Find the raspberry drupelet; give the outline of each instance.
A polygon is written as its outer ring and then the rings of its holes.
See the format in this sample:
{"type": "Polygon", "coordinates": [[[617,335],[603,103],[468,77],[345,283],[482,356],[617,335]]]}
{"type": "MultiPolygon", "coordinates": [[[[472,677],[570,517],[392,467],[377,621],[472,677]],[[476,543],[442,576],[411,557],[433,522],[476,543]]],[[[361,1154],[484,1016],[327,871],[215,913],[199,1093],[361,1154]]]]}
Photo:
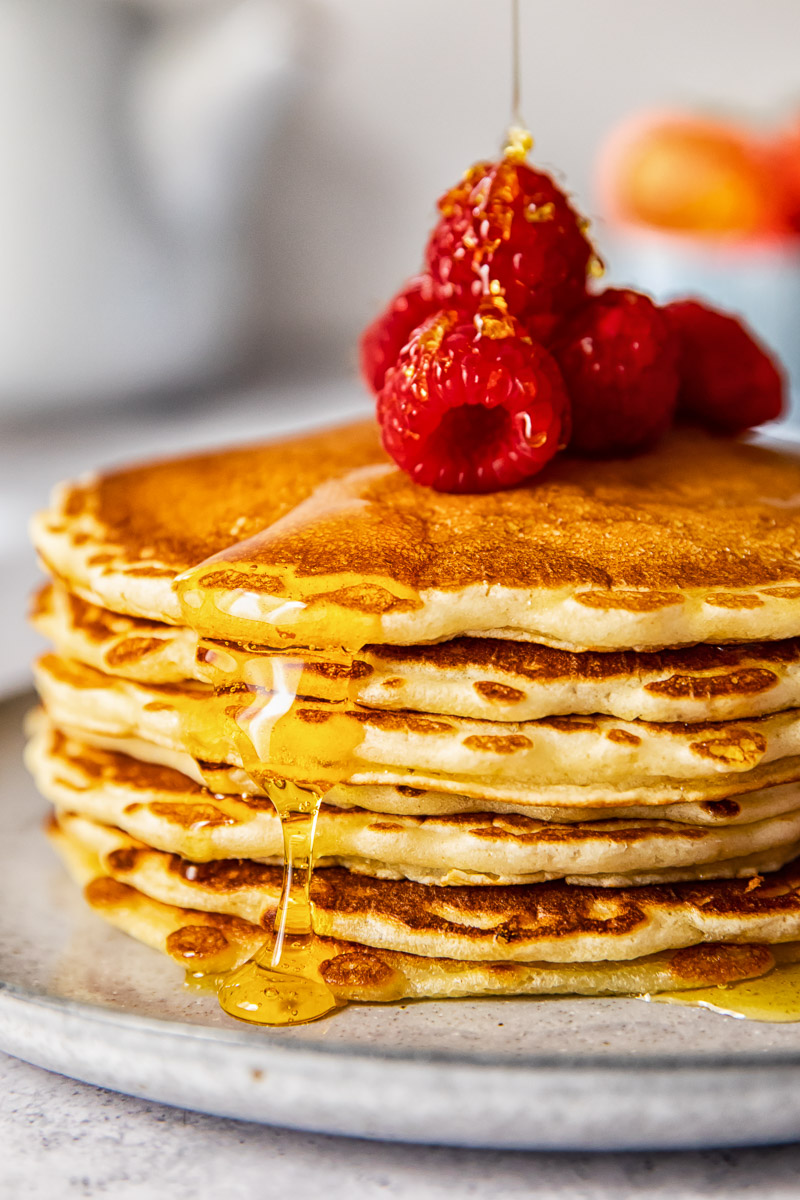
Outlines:
{"type": "Polygon", "coordinates": [[[580,454],[602,456],[634,453],[654,443],[670,426],[675,410],[678,387],[677,346],[667,317],[646,295],[626,289],[610,289],[590,298],[561,327],[551,349],[561,369],[572,404],[573,432],[570,449],[580,454]]]}
{"type": "Polygon", "coordinates": [[[566,197],[550,176],[506,155],[500,162],[480,162],[467,171],[462,181],[444,195],[438,205],[442,215],[429,240],[425,258],[441,305],[473,310],[483,296],[502,296],[510,313],[520,318],[534,336],[545,340],[559,317],[577,305],[585,295],[587,274],[594,253],[585,233],[586,223],[574,212],[566,197]]]}
{"type": "Polygon", "coordinates": [[[438,305],[433,296],[433,285],[429,277],[424,275],[412,278],[363,333],[359,345],[361,374],[368,387],[376,393],[381,389],[388,369],[395,364],[402,348],[406,345],[413,330],[437,309],[438,305]]]}
{"type": "Polygon", "coordinates": [[[447,492],[487,492],[514,486],[538,472],[569,439],[569,402],[558,367],[546,349],[533,342],[503,307],[486,302],[473,318],[449,309],[434,314],[415,331],[394,368],[390,369],[378,398],[378,418],[386,451],[416,482],[447,492]]]}
{"type": "Polygon", "coordinates": [[[676,335],[679,352],[680,387],[678,398],[678,414],[686,419],[695,421],[716,432],[734,434],[780,416],[783,408],[786,383],[784,375],[765,349],[738,319],[693,300],[670,303],[664,310],[676,335]]]}

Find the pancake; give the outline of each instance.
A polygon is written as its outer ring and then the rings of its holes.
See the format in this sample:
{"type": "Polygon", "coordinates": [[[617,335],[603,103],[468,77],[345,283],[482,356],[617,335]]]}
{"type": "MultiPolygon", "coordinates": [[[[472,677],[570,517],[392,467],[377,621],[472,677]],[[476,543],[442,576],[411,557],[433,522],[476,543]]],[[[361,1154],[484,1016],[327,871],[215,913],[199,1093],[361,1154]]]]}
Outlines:
{"type": "MultiPolygon", "coordinates": [[[[742,943],[797,941],[800,936],[800,864],[790,864],[771,874],[747,880],[711,881],[610,889],[553,882],[533,885],[485,887],[424,885],[409,881],[375,880],[334,867],[314,870],[311,888],[314,932],[320,936],[416,955],[483,962],[583,962],[620,961],[709,942],[742,943]]],[[[114,828],[64,812],[56,819],[63,832],[96,850],[105,874],[163,903],[231,916],[271,929],[282,886],[282,869],[243,858],[197,864],[149,847],[114,828]]]]}
{"type": "MultiPolygon", "coordinates": [[[[399,709],[497,721],[523,721],[558,715],[605,714],[627,720],[644,719],[659,722],[717,721],[751,717],[800,706],[800,639],[727,646],[702,646],[648,653],[573,653],[531,643],[487,638],[462,638],[431,646],[366,646],[358,653],[349,688],[353,702],[380,709],[399,709]]],[[[199,639],[193,629],[118,614],[89,603],[58,585],[48,585],[37,595],[32,621],[63,657],[73,658],[101,671],[146,683],[167,684],[204,678],[196,660],[199,639]]],[[[329,674],[308,664],[298,690],[306,698],[334,699],[329,674]]]]}
{"type": "MultiPolygon", "coordinates": [[[[689,799],[706,799],[799,779],[800,723],[797,709],[740,722],[687,724],[624,722],[603,716],[550,718],[517,724],[483,722],[303,701],[293,706],[276,729],[269,723],[262,743],[256,726],[250,732],[257,754],[277,773],[296,779],[322,780],[330,769],[352,784],[389,784],[427,788],[485,799],[510,800],[522,805],[549,797],[552,804],[617,805],[628,803],[655,805],[689,799]]],[[[150,686],[104,675],[74,661],[47,654],[36,666],[37,686],[52,720],[63,728],[111,737],[134,737],[170,750],[242,767],[239,720],[252,703],[250,693],[218,697],[204,684],[150,686]]]]}
{"type": "MultiPolygon", "coordinates": [[[[660,820],[612,820],[567,824],[488,814],[386,818],[361,809],[345,810],[322,804],[315,839],[316,866],[339,866],[378,878],[404,878],[438,885],[528,883],[564,878],[569,882],[616,886],[695,878],[749,876],[781,866],[800,852],[800,789],[795,811],[751,824],[696,828],[660,820]]],[[[26,748],[26,762],[42,794],[59,808],[122,830],[142,843],[196,862],[242,857],[277,865],[282,862],[282,836],[277,816],[269,801],[219,796],[177,772],[90,747],[67,738],[51,727],[41,727],[26,748]]]]}
{"type": "MultiPolygon", "coordinates": [[[[800,949],[791,943],[778,946],[705,944],[616,963],[604,962],[575,964],[487,962],[464,962],[374,949],[333,939],[314,937],[313,954],[323,978],[340,1001],[390,1002],[402,999],[447,998],[487,995],[601,995],[650,993],[730,983],[763,975],[777,962],[792,961],[800,949]]],[[[120,929],[171,958],[190,973],[212,978],[245,962],[272,938],[266,930],[235,917],[162,903],[103,873],[97,849],[51,822],[48,832],[75,880],[85,888],[84,895],[93,910],[120,929]]]]}
{"type": "Polygon", "coordinates": [[[34,541],[50,571],[87,599],[113,611],[196,627],[203,635],[275,645],[425,644],[464,635],[524,639],[572,650],[643,650],[699,643],[776,640],[794,637],[800,625],[800,561],[795,553],[800,525],[800,455],[790,447],[772,448],[676,428],[652,451],[628,459],[592,462],[559,456],[529,484],[509,491],[471,496],[441,494],[419,486],[385,460],[371,422],[324,434],[124,469],[63,488],[34,525],[34,541]]]}
{"type": "MultiPolygon", "coordinates": [[[[381,814],[433,816],[486,812],[505,814],[517,813],[539,820],[567,823],[614,818],[652,818],[655,814],[652,805],[619,804],[598,806],[558,805],[551,795],[537,803],[528,796],[523,804],[489,798],[477,799],[464,795],[405,786],[339,784],[326,793],[326,804],[346,809],[359,808],[381,814]]],[[[264,793],[241,768],[199,761],[183,751],[170,750],[134,737],[109,737],[64,725],[59,727],[60,732],[95,752],[108,752],[134,758],[139,763],[167,767],[222,797],[234,796],[263,798],[264,793]]],[[[656,811],[659,819],[703,827],[745,824],[790,812],[797,806],[797,786],[793,782],[730,794],[713,800],[686,799],[660,805],[656,811]]],[[[50,721],[38,710],[30,715],[29,726],[33,735],[43,719],[49,727],[50,721]]],[[[574,789],[566,789],[570,797],[574,789]]]]}
{"type": "MultiPolygon", "coordinates": [[[[328,1001],[311,987],[307,1010],[301,982],[314,965],[340,998],[658,990],[758,976],[800,944],[800,453],[676,429],[654,451],[623,461],[584,462],[561,456],[529,484],[504,493],[453,497],[418,487],[386,460],[370,423],[309,437],[124,469],[64,487],[34,525],[37,548],[53,579],[36,604],[35,621],[57,647],[36,668],[46,716],[37,718],[27,760],[57,813],[50,833],[74,870],[88,881],[87,898],[107,918],[195,969],[223,973],[269,944],[285,879],[276,804],[291,827],[302,880],[320,796],[311,898],[292,892],[293,937],[281,962],[294,987],[277,1020],[319,1015],[328,1001]],[[313,916],[311,951],[304,946],[303,921],[313,916]]],[[[249,1014],[263,984],[255,964],[232,987],[245,989],[249,1014]]]]}

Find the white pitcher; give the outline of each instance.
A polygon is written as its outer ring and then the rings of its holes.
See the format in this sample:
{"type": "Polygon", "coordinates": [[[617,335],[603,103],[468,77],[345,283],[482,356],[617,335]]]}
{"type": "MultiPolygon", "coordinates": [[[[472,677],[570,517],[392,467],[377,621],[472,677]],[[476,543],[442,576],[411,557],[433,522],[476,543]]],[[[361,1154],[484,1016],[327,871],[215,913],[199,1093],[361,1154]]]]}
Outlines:
{"type": "Polygon", "coordinates": [[[0,0],[0,409],[181,388],[222,375],[235,360],[247,323],[247,248],[243,243],[243,216],[263,167],[263,155],[289,80],[293,33],[288,0],[191,0],[169,4],[131,0],[0,0]]]}

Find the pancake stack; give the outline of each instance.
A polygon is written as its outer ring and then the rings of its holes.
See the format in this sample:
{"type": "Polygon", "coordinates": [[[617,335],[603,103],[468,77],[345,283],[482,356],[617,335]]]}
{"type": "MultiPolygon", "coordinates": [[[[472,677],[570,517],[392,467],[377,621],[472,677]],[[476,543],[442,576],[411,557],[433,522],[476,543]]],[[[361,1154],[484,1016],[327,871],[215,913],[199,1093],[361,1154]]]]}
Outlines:
{"type": "Polygon", "coordinates": [[[271,939],[283,876],[281,828],[263,780],[291,780],[322,791],[311,890],[317,969],[340,1001],[503,994],[653,994],[756,977],[799,955],[800,927],[800,458],[790,451],[676,429],[653,451],[628,460],[589,462],[561,456],[527,486],[495,494],[456,497],[418,487],[384,458],[372,422],[296,439],[133,467],[63,486],[34,525],[34,541],[51,580],[37,597],[32,620],[55,646],[36,666],[42,708],[32,716],[28,762],[42,792],[55,806],[49,833],[97,913],[197,974],[220,975],[246,961],[271,939]]]}

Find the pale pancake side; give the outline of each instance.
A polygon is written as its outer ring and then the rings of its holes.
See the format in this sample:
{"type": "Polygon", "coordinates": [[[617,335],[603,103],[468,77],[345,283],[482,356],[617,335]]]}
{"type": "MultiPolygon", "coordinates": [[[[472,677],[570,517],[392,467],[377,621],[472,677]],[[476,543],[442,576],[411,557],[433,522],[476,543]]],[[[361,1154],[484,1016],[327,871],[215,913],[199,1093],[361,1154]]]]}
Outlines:
{"type": "MultiPolygon", "coordinates": [[[[657,810],[653,806],[654,788],[636,790],[645,800],[636,804],[621,793],[603,793],[600,803],[589,804],[589,797],[597,795],[596,789],[582,789],[572,786],[529,789],[521,799],[499,799],[494,796],[474,796],[406,785],[366,784],[338,784],[326,792],[326,803],[341,809],[361,809],[387,815],[439,816],[466,813],[519,814],[541,820],[569,823],[615,818],[632,819],[657,817],[685,824],[716,827],[731,824],[745,824],[794,811],[797,806],[800,757],[771,764],[766,772],[767,782],[758,783],[749,777],[732,777],[723,785],[684,786],[672,789],[660,788],[654,793],[660,798],[657,810]]],[[[183,750],[170,749],[134,736],[102,735],[68,723],[59,723],[58,728],[67,736],[97,750],[123,754],[141,761],[173,769],[222,796],[264,797],[264,792],[242,768],[197,759],[183,750]]],[[[31,730],[41,719],[53,724],[41,709],[31,717],[31,730]]]]}
{"type": "MultiPolygon", "coordinates": [[[[800,853],[800,794],[796,811],[752,824],[699,828],[658,820],[609,820],[564,825],[518,816],[467,814],[436,817],[387,817],[362,810],[344,810],[322,805],[315,838],[315,861],[318,866],[340,866],[379,878],[404,878],[443,885],[541,882],[555,878],[610,886],[696,878],[747,876],[777,868],[800,853]]],[[[282,861],[282,837],[277,817],[269,801],[220,796],[171,770],[92,748],[64,737],[56,731],[40,729],[26,747],[26,761],[40,791],[57,807],[118,828],[147,845],[200,863],[222,858],[245,858],[276,864],[282,861]]]]}
{"type": "MultiPolygon", "coordinates": [[[[701,945],[618,963],[605,962],[580,964],[465,962],[376,950],[352,943],[316,937],[313,952],[325,981],[342,1001],[390,1002],[402,999],[447,998],[487,995],[581,994],[586,995],[637,994],[728,983],[765,974],[778,960],[794,957],[795,945],[701,945]]],[[[47,832],[75,881],[84,886],[84,896],[95,912],[124,932],[169,956],[186,971],[213,977],[246,961],[271,937],[265,929],[226,915],[164,904],[103,873],[97,848],[52,824],[47,832]]]]}
{"type": "MultiPolygon", "coordinates": [[[[620,721],[607,717],[559,717],[513,725],[374,710],[309,701],[294,705],[275,727],[260,725],[251,731],[258,757],[285,776],[306,781],[324,780],[344,746],[348,750],[341,764],[343,778],[352,784],[375,783],[423,787],[482,797],[533,801],[543,789],[573,788],[573,803],[659,803],[694,798],[690,789],[701,790],[703,800],[735,790],[737,780],[744,791],[797,778],[793,764],[800,753],[800,717],[797,710],[737,722],[676,725],[620,721]]],[[[36,666],[36,684],[56,725],[110,737],[134,737],[209,761],[241,766],[237,717],[250,703],[248,695],[218,697],[203,684],[152,686],[106,676],[74,661],[47,654],[36,666]]]]}
{"type": "MultiPolygon", "coordinates": [[[[800,639],[726,646],[700,646],[658,652],[574,653],[524,642],[483,638],[461,638],[431,646],[401,647],[367,646],[360,652],[351,673],[350,694],[354,702],[380,709],[401,709],[496,721],[524,721],[555,715],[602,713],[628,720],[643,719],[661,722],[719,721],[754,716],[800,706],[800,639]]],[[[106,673],[154,684],[178,683],[190,678],[203,679],[196,660],[198,637],[190,628],[126,616],[92,605],[57,585],[50,585],[39,592],[31,619],[39,631],[53,642],[60,656],[76,659],[106,673]]],[[[310,661],[299,684],[302,697],[334,700],[330,673],[310,661]]]]}

